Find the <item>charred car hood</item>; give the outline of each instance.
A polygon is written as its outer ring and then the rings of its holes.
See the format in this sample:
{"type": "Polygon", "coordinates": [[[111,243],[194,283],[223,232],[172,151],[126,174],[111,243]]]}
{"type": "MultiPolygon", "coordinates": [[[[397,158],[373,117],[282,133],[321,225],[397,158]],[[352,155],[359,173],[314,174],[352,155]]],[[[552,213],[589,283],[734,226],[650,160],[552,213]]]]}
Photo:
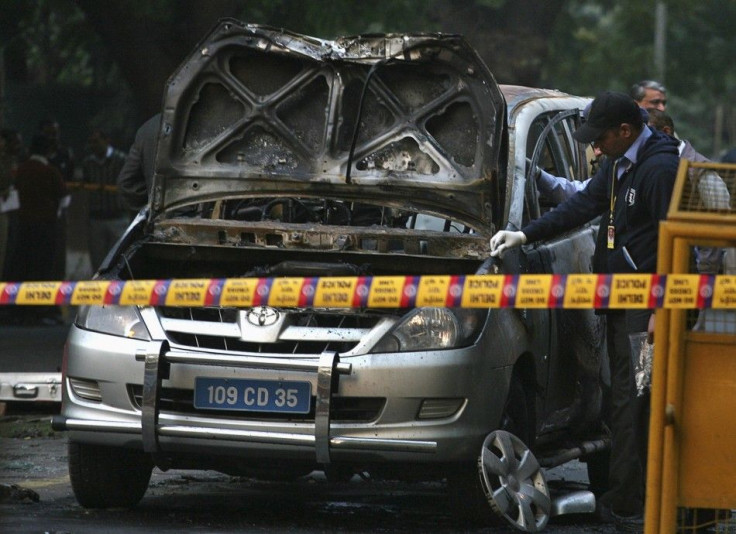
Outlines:
{"type": "Polygon", "coordinates": [[[289,196],[374,201],[390,206],[409,207],[453,218],[487,229],[502,186],[497,183],[505,104],[494,78],[475,51],[460,36],[439,34],[363,35],[328,41],[228,19],[220,21],[167,82],[151,200],[152,218],[160,218],[167,210],[195,202],[250,196],[289,196]]]}

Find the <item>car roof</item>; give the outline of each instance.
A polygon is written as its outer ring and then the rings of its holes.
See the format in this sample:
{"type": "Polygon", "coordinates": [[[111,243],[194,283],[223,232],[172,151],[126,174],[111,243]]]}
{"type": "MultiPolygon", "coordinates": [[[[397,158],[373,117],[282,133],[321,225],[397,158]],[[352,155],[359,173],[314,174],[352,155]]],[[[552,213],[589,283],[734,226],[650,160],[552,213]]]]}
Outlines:
{"type": "Polygon", "coordinates": [[[574,95],[555,89],[538,88],[525,86],[505,84],[500,84],[499,87],[507,104],[507,110],[511,115],[516,109],[529,101],[542,99],[577,98],[581,98],[574,95]]]}

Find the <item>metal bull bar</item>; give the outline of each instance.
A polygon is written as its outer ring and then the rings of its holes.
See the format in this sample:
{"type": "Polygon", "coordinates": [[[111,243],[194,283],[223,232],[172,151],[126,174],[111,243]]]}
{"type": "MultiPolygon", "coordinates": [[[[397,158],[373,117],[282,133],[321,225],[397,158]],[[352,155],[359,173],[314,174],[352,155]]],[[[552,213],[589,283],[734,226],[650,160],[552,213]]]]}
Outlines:
{"type": "Polygon", "coordinates": [[[330,464],[330,406],[333,389],[337,389],[339,374],[351,374],[352,364],[340,363],[337,352],[323,352],[317,363],[310,361],[279,361],[273,359],[210,354],[198,354],[180,351],[171,351],[167,340],[152,345],[150,351],[136,355],[137,360],[143,359],[145,367],[143,384],[141,430],[144,450],[157,456],[162,452],[158,439],[159,435],[171,435],[195,437],[201,437],[203,430],[206,435],[213,435],[212,429],[203,429],[159,424],[159,403],[162,380],[168,378],[171,364],[212,365],[304,371],[317,371],[317,381],[314,436],[276,434],[263,432],[245,432],[217,431],[217,438],[251,441],[269,441],[295,443],[314,443],[317,463],[330,464]]]}
{"type": "Polygon", "coordinates": [[[157,463],[164,467],[166,462],[159,440],[163,436],[194,438],[213,438],[236,441],[311,446],[315,449],[316,461],[321,464],[330,464],[330,449],[379,450],[432,453],[436,450],[437,442],[412,440],[367,438],[331,435],[330,420],[330,410],[333,394],[338,388],[340,375],[349,375],[352,371],[352,364],[341,362],[337,352],[323,352],[318,361],[300,360],[282,360],[258,357],[238,356],[223,354],[205,354],[171,350],[167,341],[159,341],[150,343],[149,348],[136,354],[136,360],[145,362],[142,401],[142,416],[140,422],[114,423],[76,419],[63,419],[59,416],[54,417],[54,427],[59,430],[102,431],[141,434],[144,451],[153,455],[157,463]],[[171,366],[178,364],[205,365],[315,372],[317,376],[314,435],[290,433],[227,429],[163,423],[159,418],[162,381],[168,378],[171,366]]]}

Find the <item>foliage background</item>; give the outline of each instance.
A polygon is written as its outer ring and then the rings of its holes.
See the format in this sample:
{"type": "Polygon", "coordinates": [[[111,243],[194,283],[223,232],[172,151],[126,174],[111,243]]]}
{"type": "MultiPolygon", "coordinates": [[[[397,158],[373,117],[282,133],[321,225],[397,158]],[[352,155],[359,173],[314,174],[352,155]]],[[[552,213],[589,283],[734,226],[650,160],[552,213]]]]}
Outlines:
{"type": "MultiPolygon", "coordinates": [[[[655,77],[654,57],[655,0],[375,0],[368,2],[345,0],[124,0],[109,3],[95,0],[0,0],[0,124],[31,135],[40,119],[54,115],[62,124],[64,139],[80,153],[90,129],[100,126],[112,134],[117,146],[127,149],[137,126],[158,109],[166,78],[220,17],[231,16],[252,23],[266,24],[325,38],[368,32],[441,31],[464,34],[484,59],[500,82],[550,87],[576,94],[593,95],[604,89],[627,91],[632,82],[655,77]]],[[[736,74],[732,68],[736,49],[736,1],[732,0],[660,0],[667,12],[664,79],[669,99],[668,111],[675,119],[678,133],[706,155],[718,158],[723,151],[736,145],[736,74]]]]}

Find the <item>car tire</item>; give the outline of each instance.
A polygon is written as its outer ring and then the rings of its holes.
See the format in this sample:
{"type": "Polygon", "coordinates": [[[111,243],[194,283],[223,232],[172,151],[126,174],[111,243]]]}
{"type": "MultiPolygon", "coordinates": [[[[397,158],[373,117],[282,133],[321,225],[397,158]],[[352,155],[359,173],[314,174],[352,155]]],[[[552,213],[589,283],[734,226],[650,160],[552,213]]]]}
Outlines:
{"type": "MultiPolygon", "coordinates": [[[[481,452],[475,464],[457,467],[453,473],[448,477],[448,485],[453,505],[458,508],[458,518],[466,522],[470,526],[498,526],[506,523],[490,503],[486,494],[486,490],[482,472],[482,452],[485,447],[481,447],[481,452]]],[[[499,429],[515,435],[529,447],[534,440],[535,426],[532,398],[519,374],[514,371],[509,386],[509,391],[501,419],[498,424],[499,429]]]]}
{"type": "Polygon", "coordinates": [[[516,436],[504,430],[498,430],[491,433],[486,437],[478,463],[478,471],[486,499],[497,516],[505,520],[516,529],[526,532],[537,532],[545,527],[552,513],[552,502],[548,485],[542,468],[532,452],[524,442],[516,436]]]}
{"type": "Polygon", "coordinates": [[[518,373],[514,372],[509,387],[509,391],[503,413],[499,428],[513,434],[523,441],[530,448],[534,445],[535,439],[535,419],[533,409],[533,398],[518,373]]]}
{"type": "Polygon", "coordinates": [[[80,505],[86,508],[129,508],[134,506],[141,500],[147,489],[153,469],[153,463],[149,456],[139,450],[71,442],[68,446],[69,460],[69,471],[72,488],[76,498],[80,505]]]}

